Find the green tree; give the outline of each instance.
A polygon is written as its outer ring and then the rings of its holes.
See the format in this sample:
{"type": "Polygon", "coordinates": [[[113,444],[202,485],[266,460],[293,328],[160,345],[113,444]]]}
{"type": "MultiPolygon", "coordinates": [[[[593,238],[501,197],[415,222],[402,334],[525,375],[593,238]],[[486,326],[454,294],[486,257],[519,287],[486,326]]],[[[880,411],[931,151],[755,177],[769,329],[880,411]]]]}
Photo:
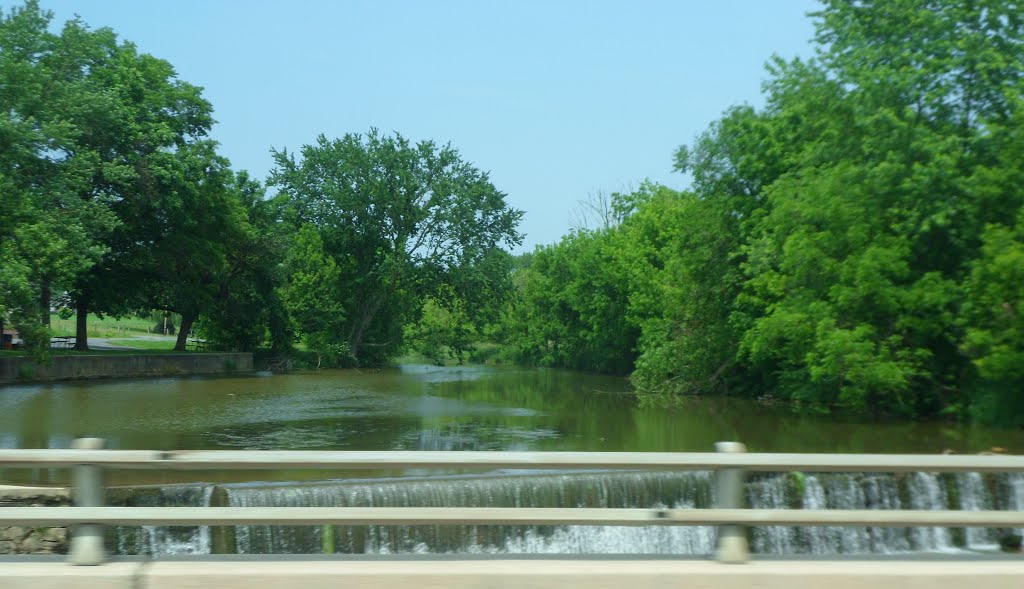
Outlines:
{"type": "Polygon", "coordinates": [[[211,109],[197,88],[179,80],[170,63],[139,52],[108,29],[91,30],[77,19],[65,23],[59,34],[48,31],[52,16],[32,0],[0,19],[0,129],[0,182],[11,199],[5,199],[2,213],[7,230],[0,239],[0,253],[7,267],[2,306],[24,325],[29,298],[34,300],[34,316],[48,323],[51,296],[66,292],[78,310],[78,348],[87,349],[86,317],[89,310],[119,315],[150,306],[155,296],[160,307],[186,310],[194,306],[183,299],[198,294],[209,280],[197,280],[195,272],[216,272],[210,245],[232,225],[222,223],[219,231],[193,231],[211,225],[208,219],[187,216],[190,211],[219,220],[232,215],[205,170],[223,170],[210,144],[202,141],[212,123],[211,109]],[[170,273],[179,275],[156,296],[155,280],[170,273]]]}
{"type": "Polygon", "coordinates": [[[102,92],[88,83],[85,72],[93,45],[82,38],[78,21],[69,22],[59,36],[47,30],[53,15],[40,9],[33,0],[0,16],[0,105],[0,190],[0,225],[6,229],[0,235],[0,264],[3,268],[0,284],[0,319],[9,316],[31,346],[41,352],[49,346],[49,333],[34,324],[48,325],[51,296],[70,287],[77,276],[94,266],[108,249],[102,240],[117,222],[102,202],[80,198],[89,189],[97,154],[81,145],[82,132],[75,117],[103,109],[106,104],[102,92]]]}
{"type": "Polygon", "coordinates": [[[286,355],[290,350],[295,331],[281,298],[280,288],[284,282],[284,263],[291,238],[282,232],[277,221],[277,212],[272,201],[267,200],[262,186],[243,171],[236,174],[228,188],[244,213],[244,217],[229,241],[221,240],[226,259],[225,268],[214,277],[217,287],[213,300],[209,301],[195,327],[215,349],[246,351],[252,351],[269,341],[272,351],[278,355],[286,355]]]}
{"type": "MultiPolygon", "coordinates": [[[[350,134],[333,141],[321,136],[315,144],[302,147],[300,160],[286,151],[275,152],[276,167],[269,182],[278,189],[285,221],[297,230],[307,225],[317,229],[325,256],[332,258],[339,273],[340,286],[322,304],[343,309],[343,329],[326,335],[330,344],[345,344],[349,353],[361,363],[380,363],[402,348],[403,326],[417,319],[427,297],[443,302],[449,289],[462,302],[472,302],[481,283],[499,285],[508,279],[504,274],[480,273],[494,250],[520,242],[516,227],[522,213],[507,207],[504,195],[491,184],[487,175],[464,161],[454,148],[425,141],[413,144],[400,135],[384,135],[374,130],[365,135],[350,134]]],[[[293,269],[301,278],[305,271],[301,265],[293,269]]],[[[296,301],[295,293],[283,298],[296,301]]]]}
{"type": "Polygon", "coordinates": [[[727,393],[734,374],[739,335],[729,319],[741,282],[737,253],[740,245],[739,220],[721,199],[701,199],[690,193],[679,193],[663,187],[649,187],[646,192],[631,197],[638,203],[634,214],[623,223],[618,249],[630,283],[629,318],[640,330],[637,346],[639,353],[632,381],[642,396],[650,400],[669,395],[727,393]]]}
{"type": "MultiPolygon", "coordinates": [[[[97,156],[91,162],[89,187],[80,195],[83,200],[102,203],[118,219],[118,224],[103,241],[108,249],[101,262],[79,276],[70,292],[78,314],[77,348],[87,349],[86,315],[90,311],[120,315],[149,306],[153,296],[153,277],[175,269],[158,267],[166,251],[157,253],[153,246],[189,213],[186,195],[198,191],[196,198],[212,194],[207,178],[200,179],[203,159],[214,168],[223,167],[211,153],[212,145],[203,141],[213,122],[211,105],[203,99],[199,88],[180,80],[169,62],[138,52],[132,43],[120,42],[110,29],[90,30],[76,20],[66,25],[62,35],[76,40],[88,49],[88,58],[74,69],[103,101],[87,109],[70,110],[66,115],[79,131],[76,143],[97,156]],[[188,180],[205,182],[202,186],[184,186],[188,180]]],[[[201,212],[209,212],[212,207],[201,207],[201,212]]]]}
{"type": "Polygon", "coordinates": [[[637,328],[626,320],[629,298],[628,276],[619,265],[615,227],[596,231],[576,230],[565,236],[558,244],[537,247],[532,254],[529,265],[518,278],[518,296],[512,311],[507,317],[506,336],[518,360],[527,364],[622,374],[628,373],[633,367],[637,328]]]}
{"type": "Polygon", "coordinates": [[[819,56],[809,62],[775,62],[764,118],[769,124],[768,154],[776,177],[761,186],[763,205],[748,226],[743,266],[747,281],[732,321],[743,330],[741,353],[752,372],[772,375],[767,385],[789,399],[811,406],[912,414],[957,411],[969,402],[964,375],[968,363],[959,350],[964,327],[955,319],[963,299],[960,285],[978,251],[985,225],[1020,207],[1019,191],[990,181],[1020,165],[1000,159],[998,149],[1016,116],[1022,66],[1020,13],[1000,2],[950,3],[910,1],[897,3],[827,2],[817,18],[819,56]]]}
{"type": "Polygon", "coordinates": [[[817,54],[812,60],[770,61],[765,108],[733,107],[691,146],[676,151],[676,168],[693,176],[692,195],[649,186],[609,203],[618,222],[597,232],[575,231],[558,244],[538,249],[529,267],[516,274],[519,296],[508,314],[507,340],[527,362],[598,370],[637,363],[632,379],[644,397],[693,393],[770,394],[802,407],[916,415],[982,413],[989,404],[1018,416],[1020,374],[1008,369],[1021,353],[1016,331],[1018,229],[1010,221],[1021,211],[1024,151],[1021,138],[1024,49],[1021,12],[1005,2],[879,2],[835,0],[815,14],[817,54]]]}
{"type": "Polygon", "coordinates": [[[1014,426],[1024,425],[1024,395],[1019,384],[1024,380],[1024,268],[1024,209],[1021,209],[1014,226],[991,225],[983,237],[982,255],[973,263],[971,274],[966,284],[967,301],[964,307],[967,329],[964,341],[965,351],[971,356],[979,378],[975,385],[975,396],[972,408],[975,416],[986,420],[1014,426]]]}
{"type": "Polygon", "coordinates": [[[152,243],[133,262],[140,264],[129,269],[143,280],[137,288],[146,294],[145,307],[169,310],[181,315],[175,350],[184,350],[194,321],[203,313],[208,311],[220,295],[225,276],[230,272],[228,249],[241,246],[249,231],[248,220],[234,185],[234,175],[227,160],[217,155],[214,142],[199,141],[183,145],[172,154],[166,154],[166,162],[154,157],[165,172],[152,183],[151,190],[159,196],[150,219],[135,219],[152,243]]]}
{"type": "Polygon", "coordinates": [[[472,345],[482,339],[471,319],[459,305],[451,305],[443,307],[430,298],[425,303],[421,317],[417,322],[407,325],[404,338],[410,347],[438,365],[444,365],[445,361],[450,358],[462,364],[472,345]]]}
{"type": "Polygon", "coordinates": [[[346,309],[339,295],[345,288],[343,271],[324,249],[324,243],[314,225],[304,224],[295,236],[285,262],[289,272],[289,279],[281,288],[281,298],[297,333],[304,334],[308,346],[315,353],[323,355],[329,352],[341,353],[337,334],[343,333],[346,325],[346,309]]]}

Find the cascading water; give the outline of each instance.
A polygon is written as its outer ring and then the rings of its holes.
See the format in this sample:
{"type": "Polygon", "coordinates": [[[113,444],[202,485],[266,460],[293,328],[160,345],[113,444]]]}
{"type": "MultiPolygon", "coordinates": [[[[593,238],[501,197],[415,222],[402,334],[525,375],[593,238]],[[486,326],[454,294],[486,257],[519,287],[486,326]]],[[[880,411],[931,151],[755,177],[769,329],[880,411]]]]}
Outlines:
{"type": "MultiPolygon", "coordinates": [[[[992,497],[987,491],[983,477],[977,473],[968,473],[958,477],[956,489],[962,509],[974,511],[993,509],[992,497]]],[[[998,550],[998,539],[994,530],[982,528],[964,528],[965,546],[973,549],[986,550],[998,550]]]]}
{"type": "MultiPolygon", "coordinates": [[[[1024,511],[1024,476],[1018,476],[1012,478],[1009,482],[1011,489],[1009,496],[1011,501],[1008,509],[1024,511]]],[[[1024,535],[1024,527],[1017,530],[1019,535],[1024,535]]]]}
{"type": "MultiPolygon", "coordinates": [[[[143,526],[139,527],[115,526],[108,531],[108,541],[112,542],[117,554],[150,554],[154,555],[175,554],[209,554],[211,551],[210,526],[167,527],[161,526],[143,526]]],[[[211,485],[180,485],[163,488],[146,488],[128,491],[126,495],[115,501],[135,506],[210,506],[215,487],[211,485]]]]}
{"type": "MultiPolygon", "coordinates": [[[[710,504],[710,478],[708,474],[640,473],[586,473],[559,475],[476,477],[452,477],[412,480],[279,486],[227,485],[230,506],[294,505],[327,506],[441,506],[528,507],[572,506],[589,507],[702,507],[710,504]]],[[[333,531],[336,552],[373,553],[420,552],[500,553],[570,553],[591,552],[662,553],[682,550],[688,553],[704,553],[711,547],[712,533],[709,528],[641,528],[566,526],[556,528],[532,526],[384,526],[338,527],[333,531]]],[[[236,528],[236,550],[241,553],[315,552],[322,549],[322,529],[279,526],[246,526],[236,528]]]]}
{"type": "MultiPolygon", "coordinates": [[[[183,528],[114,528],[116,552],[129,554],[276,553],[317,553],[326,549],[342,553],[510,553],[555,554],[581,553],[705,555],[713,552],[714,528],[677,526],[625,527],[597,526],[335,526],[325,540],[323,526],[241,526],[225,528],[201,527],[183,528]]],[[[710,473],[628,472],[587,472],[566,474],[440,477],[282,484],[245,484],[180,486],[135,493],[123,502],[135,505],[318,506],[409,506],[702,508],[711,506],[712,481],[710,473]]],[[[863,509],[1024,509],[1024,475],[934,474],[792,474],[754,475],[747,484],[747,501],[752,508],[863,509]]],[[[981,529],[850,527],[812,526],[806,527],[768,526],[751,529],[751,550],[764,554],[875,554],[997,549],[1000,530],[981,529]]]]}
{"type": "MultiPolygon", "coordinates": [[[[937,476],[925,473],[912,473],[908,479],[909,509],[941,509],[948,505],[948,496],[946,490],[937,476]]],[[[915,548],[942,551],[949,550],[952,546],[952,542],[949,529],[937,527],[918,527],[911,529],[912,544],[915,548]]]]}

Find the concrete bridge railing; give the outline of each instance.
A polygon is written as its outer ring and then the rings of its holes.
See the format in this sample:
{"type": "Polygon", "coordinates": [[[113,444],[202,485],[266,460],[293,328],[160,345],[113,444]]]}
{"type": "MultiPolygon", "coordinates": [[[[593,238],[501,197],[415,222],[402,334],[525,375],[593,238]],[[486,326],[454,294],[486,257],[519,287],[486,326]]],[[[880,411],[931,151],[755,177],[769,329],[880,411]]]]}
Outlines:
{"type": "Polygon", "coordinates": [[[275,525],[454,525],[613,525],[617,526],[706,525],[720,526],[716,558],[721,563],[746,563],[750,558],[744,527],[764,525],[942,526],[1007,528],[1024,527],[1024,511],[888,510],[805,510],[743,509],[742,504],[744,473],[751,471],[788,472],[1024,472],[1024,457],[1000,455],[747,454],[742,444],[727,442],[717,444],[715,453],[559,452],[278,451],[181,451],[105,450],[101,438],[75,439],[72,449],[0,449],[0,467],[29,468],[72,468],[74,507],[0,507],[0,524],[31,526],[74,526],[68,561],[77,565],[99,565],[105,560],[103,549],[103,525],[151,525],[172,526],[270,524],[275,525]],[[560,508],[406,507],[104,507],[103,469],[238,470],[294,468],[351,469],[410,468],[482,468],[662,470],[709,470],[715,472],[715,506],[708,509],[560,508]]]}

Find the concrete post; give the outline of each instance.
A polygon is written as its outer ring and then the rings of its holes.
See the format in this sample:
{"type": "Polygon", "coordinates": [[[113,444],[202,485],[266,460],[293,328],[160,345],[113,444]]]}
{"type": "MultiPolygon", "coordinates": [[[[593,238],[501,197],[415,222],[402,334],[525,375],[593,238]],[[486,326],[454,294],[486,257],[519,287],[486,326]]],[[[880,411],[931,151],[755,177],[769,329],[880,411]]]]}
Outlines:
{"type": "MultiPolygon", "coordinates": [[[[738,509],[743,507],[743,499],[745,472],[741,469],[727,468],[717,470],[715,474],[715,507],[726,509],[738,509]]],[[[717,562],[737,564],[749,562],[750,554],[744,526],[734,525],[719,526],[719,532],[716,556],[717,562]]],[[[744,444],[736,442],[720,442],[715,444],[716,451],[723,453],[746,453],[746,448],[744,444]]]]}
{"type": "MultiPolygon", "coordinates": [[[[100,565],[104,559],[104,533],[103,526],[99,524],[83,524],[75,527],[72,533],[69,551],[69,562],[74,565],[100,565]]],[[[74,505],[80,507],[104,507],[105,499],[102,471],[102,466],[87,464],[80,464],[73,467],[72,474],[72,496],[74,505]]],[[[72,449],[101,450],[104,446],[104,440],[100,438],[79,438],[72,441],[72,449]]]]}

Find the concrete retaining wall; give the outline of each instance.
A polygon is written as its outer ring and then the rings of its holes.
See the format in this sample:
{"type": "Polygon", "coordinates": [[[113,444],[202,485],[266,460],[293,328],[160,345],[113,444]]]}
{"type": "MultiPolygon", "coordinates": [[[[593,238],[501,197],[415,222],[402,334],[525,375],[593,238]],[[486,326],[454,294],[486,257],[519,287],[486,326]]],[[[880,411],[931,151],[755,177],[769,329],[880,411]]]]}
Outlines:
{"type": "MultiPolygon", "coordinates": [[[[0,554],[63,554],[67,552],[68,532],[66,527],[53,527],[35,528],[23,526],[0,526],[0,554]]],[[[47,488],[0,486],[0,506],[7,507],[19,506],[32,507],[67,506],[71,504],[69,490],[62,488],[47,488]]]]}
{"type": "Polygon", "coordinates": [[[205,353],[141,354],[93,354],[53,356],[51,365],[41,366],[26,357],[0,357],[0,384],[62,380],[202,374],[215,374],[252,371],[253,367],[252,353],[205,353]]]}

